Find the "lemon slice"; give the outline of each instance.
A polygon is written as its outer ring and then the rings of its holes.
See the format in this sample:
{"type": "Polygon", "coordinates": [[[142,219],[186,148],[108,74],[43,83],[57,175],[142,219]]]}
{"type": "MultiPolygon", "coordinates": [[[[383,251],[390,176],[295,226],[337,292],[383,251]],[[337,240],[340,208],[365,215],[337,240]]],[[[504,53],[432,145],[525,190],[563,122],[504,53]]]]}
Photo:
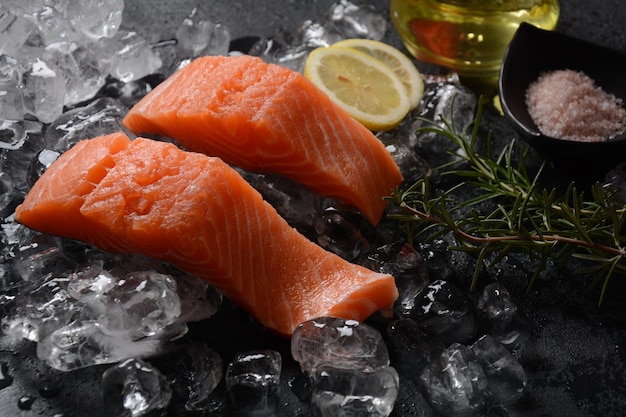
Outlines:
{"type": "Polygon", "coordinates": [[[333,101],[343,108],[354,118],[371,130],[381,131],[393,128],[405,117],[410,108],[409,98],[401,81],[389,67],[381,61],[355,49],[338,46],[315,48],[308,56],[305,64],[304,75],[315,85],[331,97],[333,101]]]}
{"type": "Polygon", "coordinates": [[[414,109],[419,104],[424,92],[424,83],[421,74],[408,57],[399,50],[389,45],[379,41],[355,38],[340,41],[332,45],[333,47],[337,46],[353,48],[379,59],[390,67],[402,82],[406,89],[409,96],[410,105],[410,109],[414,109]]]}

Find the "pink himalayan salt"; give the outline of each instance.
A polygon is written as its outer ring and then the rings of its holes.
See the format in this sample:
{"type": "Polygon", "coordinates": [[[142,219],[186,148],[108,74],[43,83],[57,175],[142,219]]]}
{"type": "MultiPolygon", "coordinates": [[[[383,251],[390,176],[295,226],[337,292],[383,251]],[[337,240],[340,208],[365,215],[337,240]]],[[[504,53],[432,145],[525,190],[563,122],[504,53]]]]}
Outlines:
{"type": "Polygon", "coordinates": [[[526,93],[526,102],[530,116],[543,134],[551,137],[577,141],[602,141],[616,137],[626,131],[626,111],[623,107],[622,100],[596,86],[594,81],[584,73],[571,70],[558,70],[542,74],[535,82],[530,85],[526,93]]]}

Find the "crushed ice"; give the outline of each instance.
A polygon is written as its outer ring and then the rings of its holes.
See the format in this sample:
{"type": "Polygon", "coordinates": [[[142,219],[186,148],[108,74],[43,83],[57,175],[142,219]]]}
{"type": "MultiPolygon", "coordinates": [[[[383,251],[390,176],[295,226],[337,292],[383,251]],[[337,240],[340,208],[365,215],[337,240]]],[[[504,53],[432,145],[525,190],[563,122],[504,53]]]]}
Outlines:
{"type": "Polygon", "coordinates": [[[322,317],[302,323],[295,331],[291,341],[291,356],[298,362],[305,375],[309,380],[310,404],[315,415],[324,416],[349,416],[353,415],[388,416],[393,409],[399,391],[399,377],[397,371],[390,364],[389,355],[381,333],[369,325],[353,320],[347,320],[330,317],[322,317]]]}
{"type": "MultiPolygon", "coordinates": [[[[184,340],[189,323],[213,316],[221,307],[221,296],[201,281],[142,256],[106,254],[76,242],[38,234],[12,221],[12,211],[39,176],[62,153],[79,140],[117,131],[127,110],[170,73],[196,56],[234,54],[228,28],[207,18],[198,9],[190,10],[172,39],[152,44],[141,34],[122,29],[123,0],[108,0],[92,4],[77,0],[34,3],[6,0],[0,7],[0,215],[4,220],[1,231],[0,299],[2,336],[37,342],[37,356],[52,367],[64,371],[100,364],[111,364],[102,379],[103,398],[113,414],[137,416],[162,412],[174,403],[193,413],[228,407],[234,411],[272,414],[278,406],[283,358],[274,350],[244,351],[225,359],[204,343],[189,341],[177,347],[175,341],[184,340]],[[228,399],[214,399],[211,394],[223,380],[228,399]],[[159,47],[175,44],[174,59],[159,55],[159,47]],[[223,375],[223,361],[231,358],[223,375]],[[160,353],[164,360],[151,360],[160,353]]],[[[413,249],[401,241],[401,231],[391,223],[372,228],[357,212],[332,200],[321,198],[279,176],[241,173],[296,228],[323,247],[349,260],[396,277],[400,293],[392,322],[379,328],[354,321],[323,317],[300,325],[292,340],[291,354],[301,366],[303,390],[298,395],[320,416],[360,415],[387,416],[393,409],[402,379],[411,379],[422,387],[437,411],[444,415],[477,411],[493,403],[507,404],[521,397],[527,381],[516,357],[529,335],[528,325],[503,286],[491,286],[475,301],[446,281],[450,265],[435,253],[446,253],[445,243],[436,242],[413,249]]],[[[473,118],[477,98],[453,79],[426,79],[426,94],[420,107],[395,130],[378,134],[409,182],[416,180],[451,157],[438,138],[428,133],[415,134],[421,116],[434,120],[448,115],[454,102],[454,126],[462,130],[473,118]]],[[[308,51],[352,36],[381,40],[387,29],[385,19],[366,5],[339,0],[320,21],[304,21],[295,35],[281,31],[271,37],[257,39],[243,51],[301,72],[308,51]]]]}
{"type": "Polygon", "coordinates": [[[86,266],[67,256],[63,248],[57,245],[58,240],[37,234],[30,245],[20,245],[15,268],[21,279],[21,291],[8,306],[1,321],[3,334],[37,342],[37,356],[55,369],[67,371],[88,366],[118,362],[125,359],[150,356],[162,350],[167,342],[182,337],[187,331],[187,322],[209,318],[220,308],[221,296],[204,282],[186,275],[167,273],[154,262],[138,257],[90,252],[91,262],[86,266]]]}
{"type": "Polygon", "coordinates": [[[233,409],[239,412],[254,412],[260,415],[274,415],[279,408],[279,400],[280,378],[282,367],[282,357],[279,352],[272,350],[238,352],[227,367],[225,378],[226,387],[229,394],[230,404],[233,409]]]}

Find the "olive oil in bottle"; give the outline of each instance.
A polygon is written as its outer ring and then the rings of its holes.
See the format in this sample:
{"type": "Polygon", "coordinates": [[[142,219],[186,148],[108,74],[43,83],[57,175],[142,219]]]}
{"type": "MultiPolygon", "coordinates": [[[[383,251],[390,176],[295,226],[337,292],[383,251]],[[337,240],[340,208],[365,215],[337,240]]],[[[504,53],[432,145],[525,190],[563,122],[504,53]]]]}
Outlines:
{"type": "Polygon", "coordinates": [[[519,25],[524,21],[543,29],[551,30],[555,28],[560,12],[558,0],[390,0],[390,15],[391,21],[410,53],[420,60],[437,64],[447,67],[458,73],[462,80],[471,86],[482,88],[496,88],[500,66],[507,47],[519,25]]]}

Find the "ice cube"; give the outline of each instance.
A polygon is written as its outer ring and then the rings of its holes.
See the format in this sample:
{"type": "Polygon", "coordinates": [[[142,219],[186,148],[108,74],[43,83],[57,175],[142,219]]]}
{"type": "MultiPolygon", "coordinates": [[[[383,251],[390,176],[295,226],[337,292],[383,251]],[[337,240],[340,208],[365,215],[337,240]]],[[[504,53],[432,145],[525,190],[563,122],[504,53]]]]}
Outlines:
{"type": "Polygon", "coordinates": [[[54,151],[64,152],[81,140],[99,136],[116,132],[122,129],[121,121],[128,111],[127,107],[113,98],[104,97],[96,100],[85,106],[75,108],[64,113],[53,120],[46,130],[45,135],[45,148],[54,151]]]}
{"type": "Polygon", "coordinates": [[[614,167],[606,174],[605,178],[602,182],[602,186],[607,189],[612,190],[622,203],[626,202],[626,161],[618,164],[614,167]]]}
{"type": "MultiPolygon", "coordinates": [[[[26,111],[25,109],[23,93],[20,82],[19,80],[3,75],[0,71],[0,120],[3,119],[3,126],[6,122],[21,120],[24,116],[26,111]]],[[[0,60],[12,59],[1,55],[0,60]]],[[[1,144],[5,144],[3,140],[1,144]]]]}
{"type": "Polygon", "coordinates": [[[461,343],[467,342],[477,334],[477,325],[475,316],[476,308],[473,301],[466,292],[447,281],[437,280],[427,286],[416,299],[415,308],[410,317],[417,321],[425,332],[438,338],[446,345],[456,342],[461,343]]]}
{"type": "Polygon", "coordinates": [[[181,301],[180,316],[177,321],[181,323],[200,321],[208,318],[214,315],[222,305],[223,297],[217,290],[206,282],[198,278],[184,274],[174,276],[177,286],[177,293],[181,301]]]}
{"type": "Polygon", "coordinates": [[[248,54],[259,57],[266,62],[283,66],[297,72],[303,72],[306,59],[310,50],[311,49],[302,43],[304,42],[300,37],[284,31],[279,31],[273,37],[267,38],[260,38],[250,47],[248,54]]]}
{"type": "MultiPolygon", "coordinates": [[[[211,317],[221,306],[223,298],[219,292],[202,280],[185,274],[168,264],[164,264],[152,258],[137,254],[112,254],[95,250],[88,253],[89,263],[73,273],[71,283],[68,289],[75,297],[90,305],[94,311],[103,311],[103,305],[107,305],[122,297],[127,297],[132,293],[139,297],[141,308],[146,308],[148,305],[166,307],[171,300],[174,312],[179,311],[178,317],[171,312],[167,312],[172,320],[169,326],[165,326],[158,335],[164,337],[176,337],[172,330],[179,329],[186,332],[181,326],[190,321],[199,321],[211,317]],[[137,283],[139,288],[124,281],[128,278],[137,283]],[[159,287],[164,285],[167,289],[159,293],[159,287]],[[175,286],[175,294],[169,290],[175,286]]],[[[151,316],[143,318],[145,325],[162,316],[153,310],[151,316]]],[[[133,319],[126,322],[129,330],[135,328],[130,323],[139,323],[133,319]]],[[[158,328],[159,324],[152,323],[151,327],[158,328]]],[[[104,309],[106,316],[109,310],[104,309]]]]}
{"type": "Polygon", "coordinates": [[[450,277],[452,269],[452,261],[453,251],[448,248],[449,244],[445,239],[433,239],[432,241],[424,242],[420,242],[418,246],[418,251],[424,258],[426,262],[428,273],[432,280],[445,280],[450,277]]]}
{"type": "Polygon", "coordinates": [[[226,55],[228,52],[231,38],[229,29],[220,23],[216,23],[208,19],[195,7],[188,17],[182,23],[176,32],[176,37],[178,41],[179,54],[184,57],[197,57],[203,55],[226,55]]]}
{"type": "Polygon", "coordinates": [[[64,371],[97,364],[110,363],[134,357],[145,357],[160,352],[168,342],[186,334],[188,321],[205,319],[216,313],[223,297],[201,280],[178,272],[176,276],[150,270],[138,270],[139,267],[160,266],[162,272],[166,270],[156,261],[142,256],[106,254],[77,243],[75,248],[57,246],[58,240],[46,235],[34,235],[41,241],[33,240],[29,246],[13,244],[14,250],[21,249],[16,262],[23,262],[26,276],[32,280],[39,276],[35,271],[63,270],[68,272],[47,275],[43,283],[34,282],[22,290],[1,322],[5,333],[39,342],[37,348],[38,356],[52,367],[64,371]],[[78,258],[84,257],[86,249],[91,262],[77,268],[78,258]]]}
{"type": "Polygon", "coordinates": [[[138,340],[147,336],[155,336],[168,326],[176,324],[181,312],[181,303],[176,290],[176,282],[172,277],[152,271],[136,271],[121,278],[107,291],[100,297],[94,297],[94,301],[89,304],[97,315],[97,319],[106,333],[119,334],[130,340],[138,340]]]}
{"type": "Polygon", "coordinates": [[[418,324],[414,321],[410,319],[400,319],[389,324],[387,331],[389,342],[389,347],[392,360],[392,363],[399,373],[410,379],[415,380],[432,361],[441,355],[445,348],[442,342],[423,333],[418,324]]]}
{"type": "Polygon", "coordinates": [[[165,409],[171,400],[172,392],[167,380],[159,370],[150,364],[140,359],[130,359],[105,370],[102,379],[102,391],[104,402],[109,411],[110,415],[138,417],[146,415],[152,411],[165,409]]]}
{"type": "Polygon", "coordinates": [[[285,220],[291,225],[307,236],[312,238],[316,235],[313,229],[316,221],[322,214],[323,199],[317,194],[307,189],[294,181],[282,176],[271,174],[260,174],[238,169],[238,171],[253,187],[259,191],[265,200],[270,203],[285,220]]]}
{"type": "Polygon", "coordinates": [[[18,120],[3,120],[0,126],[0,131],[1,135],[0,142],[0,148],[4,149],[13,150],[20,149],[27,139],[27,132],[22,122],[18,120]]]}
{"type": "Polygon", "coordinates": [[[21,76],[22,70],[18,60],[8,55],[0,55],[0,119],[5,123],[11,120],[19,120],[23,118],[25,114],[25,109],[21,76]]]}
{"type": "Polygon", "coordinates": [[[478,363],[472,350],[464,345],[455,343],[450,346],[423,371],[420,377],[426,395],[434,409],[440,414],[444,416],[454,417],[475,414],[484,408],[486,400],[488,381],[483,369],[478,363]]]}
{"type": "Polygon", "coordinates": [[[272,350],[257,350],[237,353],[227,369],[225,379],[226,387],[232,405],[236,410],[249,412],[254,411],[272,416],[278,405],[278,398],[280,383],[280,376],[282,368],[282,358],[279,352],[272,350]]]}
{"type": "MultiPolygon", "coordinates": [[[[413,124],[413,130],[431,125],[426,124],[425,120],[431,120],[436,125],[443,126],[444,118],[460,134],[467,131],[468,126],[474,121],[477,102],[476,95],[471,90],[457,82],[445,80],[440,82],[426,83],[423,97],[417,109],[415,120],[413,124]]],[[[449,153],[458,149],[452,142],[434,132],[420,131],[417,137],[417,149],[421,155],[428,155],[427,160],[431,166],[437,166],[447,163],[452,163],[459,158],[449,153]]]]}
{"type": "Polygon", "coordinates": [[[22,294],[16,299],[14,308],[2,317],[2,329],[4,333],[19,339],[23,338],[37,342],[42,340],[76,318],[82,310],[83,305],[75,301],[66,290],[68,281],[67,277],[56,277],[52,275],[48,275],[38,282],[23,288],[22,294]]]}
{"type": "Polygon", "coordinates": [[[120,103],[129,108],[131,107],[152,90],[152,85],[144,79],[140,80],[129,81],[128,83],[117,80],[108,80],[103,89],[105,96],[117,99],[120,103]]]}
{"type": "Polygon", "coordinates": [[[75,264],[72,259],[67,256],[60,244],[59,240],[49,235],[37,234],[30,241],[24,242],[16,249],[13,265],[15,271],[24,281],[38,282],[47,275],[52,274],[60,274],[72,268],[75,264]]]}
{"type": "Polygon", "coordinates": [[[91,46],[85,46],[72,42],[58,42],[52,44],[47,47],[42,57],[45,61],[53,64],[58,70],[64,79],[66,87],[64,101],[64,106],[70,106],[89,99],[93,97],[105,83],[105,76],[102,72],[96,55],[93,51],[91,46]]]}
{"type": "MultiPolygon", "coordinates": [[[[12,262],[11,260],[15,258],[17,252],[19,252],[21,247],[30,245],[31,242],[39,233],[21,224],[14,222],[11,217],[8,222],[0,223],[0,241],[3,245],[0,245],[2,255],[6,256],[7,263],[12,262]]],[[[10,269],[13,269],[12,264],[10,269]]]]}
{"type": "Polygon", "coordinates": [[[415,307],[415,299],[429,283],[429,278],[423,257],[411,246],[402,241],[398,241],[380,247],[368,255],[367,260],[363,265],[373,270],[377,270],[382,273],[387,273],[394,276],[399,293],[398,297],[394,304],[393,308],[395,312],[404,317],[410,317],[415,307]]]}
{"type": "Polygon", "coordinates": [[[481,293],[477,301],[477,316],[478,324],[482,332],[486,333],[492,336],[512,352],[521,350],[530,337],[530,326],[528,321],[524,314],[517,306],[509,292],[503,284],[496,282],[486,286],[481,293]]]}
{"type": "Polygon", "coordinates": [[[509,404],[519,399],[524,392],[527,382],[527,376],[522,366],[517,360],[503,345],[490,335],[485,335],[471,345],[471,348],[475,355],[477,361],[482,367],[487,377],[488,383],[487,389],[489,392],[491,401],[496,404],[509,404]]]}
{"type": "Polygon", "coordinates": [[[343,417],[358,416],[381,417],[389,416],[395,404],[398,395],[399,385],[399,377],[394,368],[389,366],[369,371],[350,369],[338,369],[328,365],[318,368],[315,374],[314,388],[311,399],[311,407],[315,416],[324,417],[343,417]]]}
{"type": "Polygon", "coordinates": [[[188,341],[181,349],[177,350],[163,358],[163,365],[159,365],[159,369],[167,376],[170,381],[175,399],[183,403],[186,411],[199,411],[210,410],[211,403],[210,396],[220,382],[223,376],[223,362],[219,354],[202,342],[194,341],[188,341]]]}
{"type": "Polygon", "coordinates": [[[0,170],[5,172],[12,178],[15,188],[21,193],[26,193],[32,185],[29,181],[29,173],[31,162],[43,144],[43,124],[37,121],[27,120],[7,120],[0,123],[0,153],[2,156],[0,159],[0,170]]]}
{"type": "Polygon", "coordinates": [[[319,22],[309,20],[305,20],[299,31],[302,38],[302,43],[306,48],[327,47],[343,39],[343,36],[334,25],[330,24],[325,25],[319,22]]]}
{"type": "Polygon", "coordinates": [[[72,274],[67,289],[70,295],[77,300],[86,304],[97,303],[105,294],[113,289],[117,283],[117,278],[110,272],[103,269],[103,260],[94,260],[91,264],[87,265],[79,272],[72,274]]]}
{"type": "Polygon", "coordinates": [[[59,70],[50,64],[38,58],[29,67],[23,75],[24,99],[26,111],[34,116],[44,123],[50,123],[62,114],[66,89],[65,82],[59,70]]]}
{"type": "Polygon", "coordinates": [[[404,180],[408,183],[413,183],[421,179],[430,174],[431,170],[429,163],[425,160],[411,148],[406,144],[402,142],[397,142],[392,144],[388,144],[386,148],[398,166],[403,176],[404,180]]]}
{"type": "Polygon", "coordinates": [[[326,199],[327,206],[323,211],[321,217],[317,218],[315,224],[315,228],[317,235],[317,243],[327,250],[332,252],[349,261],[357,263],[371,251],[369,238],[374,238],[374,230],[370,223],[354,207],[332,200],[326,199]]]}
{"type": "Polygon", "coordinates": [[[19,190],[26,193],[32,188],[35,183],[47,168],[60,156],[60,152],[43,149],[43,133],[39,134],[29,133],[25,146],[23,146],[18,150],[11,153],[12,157],[7,160],[7,164],[11,169],[12,176],[19,190]]]}
{"type": "Polygon", "coordinates": [[[345,369],[375,370],[389,366],[389,353],[380,333],[373,327],[357,321],[330,317],[321,317],[301,323],[293,333],[291,344],[292,357],[297,361],[304,372],[311,374],[318,368],[324,365],[330,365],[336,368],[345,369]]]}
{"type": "Polygon", "coordinates": [[[28,166],[26,174],[26,182],[31,188],[34,184],[54,161],[56,161],[61,154],[60,152],[46,149],[42,149],[32,158],[28,166]]]}
{"type": "Polygon", "coordinates": [[[309,50],[305,47],[300,45],[293,45],[281,49],[276,53],[275,53],[271,62],[290,69],[293,71],[303,73],[309,50]]]}
{"type": "Polygon", "coordinates": [[[65,10],[67,19],[72,26],[86,36],[89,40],[97,40],[103,37],[110,38],[116,34],[122,22],[122,18],[124,7],[124,0],[102,0],[96,1],[68,0],[65,10]]]}
{"type": "Polygon", "coordinates": [[[364,2],[358,3],[352,2],[348,0],[341,0],[333,5],[332,5],[328,12],[328,17],[330,21],[339,28],[344,38],[366,38],[376,40],[380,40],[384,37],[387,27],[387,20],[385,15],[375,10],[364,2]]]}
{"type": "Polygon", "coordinates": [[[248,51],[247,50],[247,54],[261,58],[265,62],[270,63],[274,63],[274,56],[280,49],[286,47],[283,45],[276,39],[271,37],[262,37],[253,42],[248,51]]]}
{"type": "Polygon", "coordinates": [[[0,171],[0,217],[4,218],[5,217],[11,214],[15,207],[18,203],[19,196],[15,189],[13,181],[9,175],[4,172],[0,171]]]}
{"type": "Polygon", "coordinates": [[[105,333],[99,323],[86,319],[80,319],[71,322],[59,328],[37,343],[37,356],[49,366],[57,370],[66,372],[90,366],[114,363],[131,358],[143,358],[156,355],[162,351],[164,346],[164,340],[148,337],[140,340],[132,341],[119,336],[105,333]]]}
{"type": "Polygon", "coordinates": [[[26,42],[31,34],[37,29],[34,24],[18,14],[12,13],[7,7],[0,5],[0,55],[11,56],[17,56],[21,48],[26,42]]]}
{"type": "Polygon", "coordinates": [[[61,0],[54,2],[30,2],[25,5],[22,14],[23,17],[33,22],[38,28],[38,35],[41,46],[46,46],[57,42],[70,41],[81,41],[83,35],[75,30],[66,17],[67,5],[67,0],[61,0]]]}
{"type": "Polygon", "coordinates": [[[107,72],[113,77],[124,82],[128,82],[140,79],[154,73],[162,67],[162,60],[152,49],[145,38],[136,32],[120,30],[111,38],[102,38],[99,42],[100,48],[96,49],[100,61],[107,72]]]}

